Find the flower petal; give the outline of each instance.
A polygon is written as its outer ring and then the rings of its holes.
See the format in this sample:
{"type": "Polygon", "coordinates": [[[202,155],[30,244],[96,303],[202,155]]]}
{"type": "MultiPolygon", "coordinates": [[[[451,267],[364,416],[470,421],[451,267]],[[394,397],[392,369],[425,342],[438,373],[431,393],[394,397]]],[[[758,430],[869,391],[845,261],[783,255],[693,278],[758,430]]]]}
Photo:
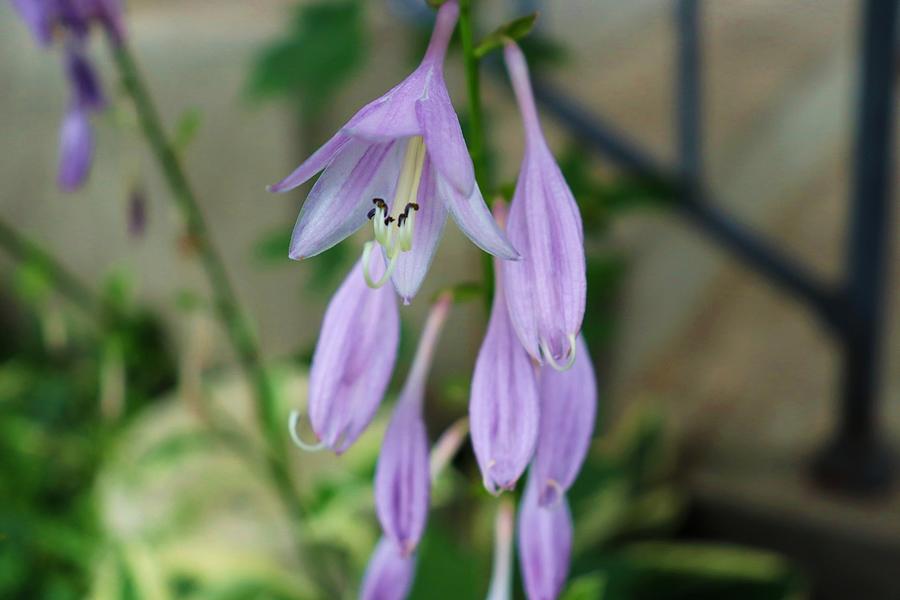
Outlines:
{"type": "Polygon", "coordinates": [[[333,297],[326,312],[312,362],[310,374],[308,411],[313,430],[322,443],[336,452],[343,452],[354,442],[370,423],[382,399],[393,372],[399,339],[399,312],[394,291],[385,288],[374,290],[365,285],[361,264],[356,264],[333,297]]]}
{"type": "Polygon", "coordinates": [[[323,145],[281,182],[268,186],[268,191],[275,193],[285,192],[300,186],[311,178],[317,173],[328,166],[331,162],[344,148],[351,141],[349,137],[339,132],[323,145]]]}
{"type": "Polygon", "coordinates": [[[403,600],[409,593],[415,572],[415,557],[402,555],[392,540],[382,537],[375,548],[365,573],[359,596],[360,600],[403,600]]]}
{"type": "Polygon", "coordinates": [[[434,68],[433,65],[423,63],[404,80],[379,98],[371,102],[356,113],[342,129],[343,134],[370,141],[382,142],[421,134],[422,130],[416,114],[416,103],[423,95],[426,84],[434,68]]]}
{"type": "Polygon", "coordinates": [[[563,360],[570,351],[570,336],[576,335],[580,330],[584,313],[586,292],[585,260],[582,225],[575,200],[546,144],[528,145],[511,207],[507,227],[508,238],[523,254],[523,261],[502,264],[511,320],[522,343],[534,358],[541,361],[540,346],[544,342],[555,360],[563,360]]]}
{"type": "Polygon", "coordinates": [[[477,358],[472,381],[469,409],[472,443],[487,490],[494,494],[500,489],[512,489],[532,458],[538,437],[539,413],[538,391],[534,366],[518,340],[508,318],[504,291],[498,278],[488,329],[477,358]]]}
{"type": "Polygon", "coordinates": [[[93,157],[94,144],[92,132],[87,111],[73,104],[68,110],[64,118],[60,132],[60,154],[58,170],[58,184],[63,191],[72,192],[79,188],[86,180],[90,170],[93,157]]]}
{"type": "Polygon", "coordinates": [[[541,418],[539,438],[530,476],[538,488],[538,502],[543,506],[553,504],[569,489],[576,478],[589,448],[596,418],[597,396],[596,380],[590,355],[583,337],[579,335],[575,362],[571,369],[561,372],[549,367],[543,367],[539,379],[541,418]]]}
{"type": "Polygon", "coordinates": [[[423,533],[427,517],[430,494],[429,459],[427,436],[419,402],[401,396],[385,435],[377,465],[375,481],[375,501],[377,515],[386,536],[394,542],[402,554],[407,556],[414,551],[423,533]]]}
{"type": "Polygon", "coordinates": [[[415,220],[412,247],[408,252],[403,252],[399,255],[392,279],[396,291],[407,305],[418,291],[431,264],[442,235],[447,216],[447,212],[443,203],[439,201],[436,195],[436,175],[429,158],[426,154],[417,200],[420,209],[414,215],[415,220]]]}
{"type": "Polygon", "coordinates": [[[518,544],[520,564],[528,600],[552,600],[558,597],[563,587],[569,570],[573,535],[573,525],[567,501],[563,498],[558,504],[546,508],[538,506],[536,486],[529,481],[519,510],[518,529],[519,535],[518,544]]]}
{"type": "Polygon", "coordinates": [[[87,110],[101,110],[106,103],[97,74],[93,66],[84,54],[81,42],[74,41],[66,44],[65,59],[65,71],[68,79],[74,102],[80,107],[87,110]]]}
{"type": "Polygon", "coordinates": [[[22,20],[30,30],[37,43],[42,46],[49,46],[53,38],[53,27],[57,16],[56,5],[45,0],[12,0],[12,5],[18,12],[22,20]]]}
{"type": "Polygon", "coordinates": [[[433,75],[427,83],[424,97],[416,103],[416,112],[422,129],[426,147],[435,168],[447,182],[451,184],[462,197],[470,197],[475,183],[473,164],[465,143],[459,121],[449,96],[443,76],[439,70],[435,70],[433,75]]]}
{"type": "Polygon", "coordinates": [[[437,181],[437,193],[443,202],[459,228],[476,246],[493,255],[506,260],[518,260],[520,255],[510,242],[505,233],[498,227],[484,201],[477,183],[472,187],[472,192],[468,197],[463,196],[438,173],[436,177],[437,181]]]}
{"type": "Polygon", "coordinates": [[[401,144],[372,144],[354,140],[347,144],[319,178],[303,205],[292,235],[289,256],[296,260],[316,255],[333,246],[354,232],[367,221],[367,216],[373,197],[388,197],[392,194],[402,155],[401,144]]]}

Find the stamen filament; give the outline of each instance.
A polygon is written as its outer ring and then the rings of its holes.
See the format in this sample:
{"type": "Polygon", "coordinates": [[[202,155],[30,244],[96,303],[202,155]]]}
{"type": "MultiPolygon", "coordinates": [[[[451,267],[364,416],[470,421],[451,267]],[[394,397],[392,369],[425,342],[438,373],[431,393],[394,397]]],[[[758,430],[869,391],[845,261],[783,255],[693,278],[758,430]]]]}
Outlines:
{"type": "MultiPolygon", "coordinates": [[[[390,248],[388,250],[389,262],[382,277],[377,281],[373,281],[370,271],[369,264],[371,257],[372,251],[376,243],[371,241],[365,244],[363,249],[362,262],[363,272],[366,283],[370,288],[377,289],[383,286],[390,278],[396,266],[397,259],[399,256],[399,252],[392,252],[390,248]]],[[[390,237],[393,238],[392,234],[390,237]]]]}
{"type": "Polygon", "coordinates": [[[326,444],[321,441],[315,444],[310,444],[302,440],[298,431],[298,426],[300,418],[300,413],[294,409],[289,416],[289,434],[294,444],[305,451],[314,452],[322,451],[326,448],[326,444]]]}
{"type": "Polygon", "coordinates": [[[566,361],[562,364],[557,363],[552,354],[546,341],[542,339],[540,343],[540,348],[543,356],[551,367],[558,371],[565,371],[572,367],[576,358],[576,338],[575,334],[569,334],[568,339],[570,347],[566,361]]]}

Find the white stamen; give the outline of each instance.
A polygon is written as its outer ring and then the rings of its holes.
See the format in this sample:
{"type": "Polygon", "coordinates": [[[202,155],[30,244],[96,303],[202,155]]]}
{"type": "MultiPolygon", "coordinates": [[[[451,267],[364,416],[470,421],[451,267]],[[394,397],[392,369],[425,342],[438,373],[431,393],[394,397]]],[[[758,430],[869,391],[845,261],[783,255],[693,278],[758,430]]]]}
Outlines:
{"type": "Polygon", "coordinates": [[[298,430],[298,426],[300,418],[300,413],[294,409],[289,416],[289,433],[293,443],[303,450],[311,452],[316,452],[324,450],[326,448],[326,444],[321,441],[315,444],[310,444],[301,440],[298,430]]]}
{"type": "Polygon", "coordinates": [[[540,349],[545,360],[549,363],[551,367],[558,371],[565,371],[572,367],[576,358],[576,338],[575,334],[569,334],[568,339],[570,347],[566,362],[562,364],[557,363],[552,354],[546,341],[542,339],[540,342],[540,349]]]}
{"type": "MultiPolygon", "coordinates": [[[[371,258],[372,251],[375,246],[375,242],[369,241],[364,246],[362,257],[362,265],[364,277],[367,284],[370,288],[377,289],[383,286],[390,278],[396,266],[397,259],[399,256],[399,252],[394,252],[392,256],[389,256],[389,263],[383,275],[378,281],[373,281],[370,271],[369,265],[371,258]]],[[[389,249],[388,254],[392,254],[389,249]]]]}

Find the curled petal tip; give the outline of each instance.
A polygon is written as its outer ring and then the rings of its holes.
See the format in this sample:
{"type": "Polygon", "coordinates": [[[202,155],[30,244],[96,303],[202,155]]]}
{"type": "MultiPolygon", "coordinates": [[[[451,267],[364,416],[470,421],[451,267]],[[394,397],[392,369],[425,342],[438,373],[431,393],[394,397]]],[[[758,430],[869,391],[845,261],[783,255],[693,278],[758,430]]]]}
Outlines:
{"type": "Polygon", "coordinates": [[[569,343],[569,349],[565,361],[560,363],[554,357],[548,343],[542,339],[540,343],[541,354],[550,366],[557,371],[565,371],[571,368],[575,362],[577,353],[576,334],[570,334],[566,337],[569,343]]]}
{"type": "Polygon", "coordinates": [[[559,503],[562,497],[564,492],[558,482],[552,479],[547,479],[540,493],[538,501],[539,506],[544,507],[552,507],[559,503]]]}

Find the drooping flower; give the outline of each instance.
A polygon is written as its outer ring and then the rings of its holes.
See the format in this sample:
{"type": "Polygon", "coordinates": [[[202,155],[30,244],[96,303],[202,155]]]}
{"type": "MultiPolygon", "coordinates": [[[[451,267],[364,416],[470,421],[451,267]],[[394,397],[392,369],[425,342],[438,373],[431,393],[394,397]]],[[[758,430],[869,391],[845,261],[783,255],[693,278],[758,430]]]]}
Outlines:
{"type": "MultiPolygon", "coordinates": [[[[399,339],[399,312],[396,297],[389,289],[372,290],[365,285],[361,274],[362,266],[358,262],[345,279],[328,306],[312,361],[309,380],[308,411],[312,428],[318,439],[319,445],[340,453],[349,448],[367,427],[378,409],[393,372],[399,339]]],[[[296,434],[297,413],[293,413],[290,431],[298,444],[307,447],[296,434]]],[[[375,265],[382,270],[383,265],[375,265]]]]}
{"type": "Polygon", "coordinates": [[[558,503],[548,507],[541,507],[538,503],[538,491],[533,479],[529,478],[525,493],[521,502],[518,521],[518,545],[520,564],[528,600],[554,600],[561,592],[569,571],[573,534],[573,526],[568,504],[564,495],[558,503]]]}
{"type": "MultiPolygon", "coordinates": [[[[471,385],[469,409],[472,444],[483,477],[485,488],[493,494],[512,489],[532,458],[538,437],[539,417],[539,401],[535,367],[516,336],[510,321],[501,271],[505,265],[495,261],[495,293],[488,328],[477,357],[471,385]]],[[[497,203],[495,210],[499,221],[503,221],[505,210],[501,203],[497,203]]]]}
{"type": "Polygon", "coordinates": [[[531,468],[530,476],[538,490],[538,503],[542,506],[553,504],[566,493],[576,478],[589,448],[596,417],[597,395],[596,381],[592,364],[583,336],[579,336],[577,342],[577,357],[572,368],[566,371],[560,372],[548,367],[542,368],[539,378],[541,420],[538,442],[531,468]]]}
{"type": "Polygon", "coordinates": [[[395,543],[402,555],[407,556],[415,550],[424,530],[430,499],[429,459],[427,433],[422,416],[426,377],[439,334],[451,305],[450,296],[444,296],[435,304],[430,313],[409,375],[399,398],[384,438],[376,470],[375,483],[375,501],[377,515],[386,536],[395,543]]]}
{"type": "Polygon", "coordinates": [[[60,130],[60,152],[57,180],[62,191],[74,191],[83,184],[89,173],[93,157],[94,142],[90,122],[90,114],[102,110],[106,103],[94,68],[84,51],[87,34],[93,22],[100,22],[114,43],[122,43],[124,30],[119,0],[12,0],[12,4],[31,31],[37,43],[45,47],[51,45],[58,31],[64,39],[64,68],[70,92],[69,104],[60,130]]]}
{"type": "Polygon", "coordinates": [[[366,570],[360,592],[360,600],[403,600],[409,592],[415,572],[415,555],[403,555],[392,540],[382,537],[375,549],[366,570]]]}
{"type": "Polygon", "coordinates": [[[491,580],[487,600],[510,600],[512,592],[512,551],[515,522],[514,506],[510,500],[506,499],[500,502],[495,519],[493,566],[491,580]]]}
{"type": "Polygon", "coordinates": [[[281,193],[297,187],[324,169],[301,209],[291,240],[289,256],[298,260],[316,255],[332,247],[372,219],[375,241],[367,243],[363,262],[369,265],[376,246],[380,246],[388,267],[383,277],[375,278],[366,268],[364,273],[369,284],[376,288],[391,279],[399,295],[408,303],[420,287],[438,245],[448,212],[467,236],[481,249],[505,259],[516,259],[519,255],[493,221],[476,183],[473,168],[443,76],[444,56],[459,14],[458,0],[449,0],[440,7],[432,37],[421,64],[405,80],[360,110],[327,142],[286,178],[268,189],[281,193]]]}
{"type": "Polygon", "coordinates": [[[559,369],[570,367],[576,353],[575,339],[581,328],[585,307],[586,283],[583,234],[581,217],[573,196],[544,138],[540,124],[524,56],[514,41],[505,44],[504,55],[524,124],[525,136],[525,152],[512,203],[507,228],[509,239],[523,255],[523,260],[504,264],[504,280],[511,319],[519,338],[530,355],[559,369]]]}

